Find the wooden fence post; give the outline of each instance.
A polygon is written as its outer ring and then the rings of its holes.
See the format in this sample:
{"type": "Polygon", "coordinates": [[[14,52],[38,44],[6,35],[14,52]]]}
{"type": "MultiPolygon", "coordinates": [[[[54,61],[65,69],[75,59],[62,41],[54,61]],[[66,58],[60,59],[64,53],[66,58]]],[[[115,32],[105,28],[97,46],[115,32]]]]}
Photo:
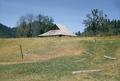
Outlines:
{"type": "Polygon", "coordinates": [[[24,57],[22,49],[22,45],[20,45],[21,57],[23,61],[24,57]]]}

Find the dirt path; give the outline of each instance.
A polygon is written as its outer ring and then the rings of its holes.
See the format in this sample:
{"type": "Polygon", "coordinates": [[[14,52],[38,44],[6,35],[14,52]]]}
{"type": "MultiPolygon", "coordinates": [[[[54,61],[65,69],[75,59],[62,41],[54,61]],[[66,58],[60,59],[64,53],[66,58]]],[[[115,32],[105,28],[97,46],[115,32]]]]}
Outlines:
{"type": "Polygon", "coordinates": [[[57,50],[54,52],[50,52],[47,54],[40,55],[38,54],[34,54],[26,55],[23,60],[16,62],[0,62],[0,65],[5,65],[18,64],[31,63],[40,62],[45,61],[59,57],[70,56],[74,56],[79,55],[86,50],[82,49],[81,49],[78,51],[77,49],[75,50],[70,49],[72,50],[66,50],[62,49],[62,52],[61,50],[57,50]],[[61,52],[60,53],[55,52],[57,51],[61,52]],[[64,54],[64,52],[65,52],[65,53],[64,54]],[[57,54],[56,55],[56,53],[57,53],[57,54]]]}
{"type": "Polygon", "coordinates": [[[32,63],[45,61],[59,57],[67,56],[65,55],[41,55],[43,56],[36,55],[32,55],[30,56],[26,56],[22,62],[22,60],[18,62],[0,62],[0,65],[7,65],[20,64],[32,63]]]}
{"type": "Polygon", "coordinates": [[[22,61],[24,62],[20,61],[22,62],[4,62],[0,63],[0,65],[7,65],[20,64],[31,63],[40,62],[38,61],[22,61]]]}

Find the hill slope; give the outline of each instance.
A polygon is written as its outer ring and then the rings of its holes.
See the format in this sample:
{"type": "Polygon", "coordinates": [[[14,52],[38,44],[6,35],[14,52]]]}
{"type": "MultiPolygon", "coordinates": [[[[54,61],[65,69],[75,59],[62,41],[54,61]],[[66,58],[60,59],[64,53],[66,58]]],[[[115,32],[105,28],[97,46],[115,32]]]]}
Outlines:
{"type": "Polygon", "coordinates": [[[9,37],[15,37],[16,28],[10,28],[0,23],[0,38],[9,38],[7,37],[11,38],[9,37]]]}
{"type": "Polygon", "coordinates": [[[90,38],[92,37],[86,38],[70,38],[66,37],[60,38],[55,37],[57,38],[31,38],[11,39],[0,39],[0,80],[3,81],[53,81],[119,81],[120,79],[120,38],[118,37],[94,38],[96,37],[90,38]],[[95,69],[99,69],[103,70],[100,72],[74,74],[72,74],[72,71],[92,70],[95,69]],[[21,58],[19,45],[23,45],[22,46],[23,51],[24,57],[23,61],[21,58]],[[108,59],[110,58],[106,58],[103,56],[108,56],[114,58],[116,58],[116,60],[108,59]]]}

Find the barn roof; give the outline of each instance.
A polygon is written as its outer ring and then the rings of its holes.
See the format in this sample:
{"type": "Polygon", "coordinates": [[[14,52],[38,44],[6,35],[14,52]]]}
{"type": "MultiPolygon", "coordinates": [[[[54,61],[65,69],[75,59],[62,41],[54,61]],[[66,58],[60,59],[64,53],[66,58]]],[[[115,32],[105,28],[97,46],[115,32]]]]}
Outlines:
{"type": "Polygon", "coordinates": [[[57,23],[57,27],[60,29],[56,30],[51,30],[47,32],[40,35],[37,36],[57,36],[61,35],[66,36],[76,36],[76,35],[69,31],[66,26],[58,24],[57,23]]]}

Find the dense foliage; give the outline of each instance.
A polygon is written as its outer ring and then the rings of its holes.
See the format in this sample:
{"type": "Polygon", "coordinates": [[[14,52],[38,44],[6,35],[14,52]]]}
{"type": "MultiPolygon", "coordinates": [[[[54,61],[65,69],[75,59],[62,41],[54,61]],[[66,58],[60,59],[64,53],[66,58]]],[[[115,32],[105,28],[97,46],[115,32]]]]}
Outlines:
{"type": "Polygon", "coordinates": [[[18,24],[18,26],[16,27],[18,27],[16,36],[19,37],[31,37],[38,36],[38,35],[46,32],[52,29],[57,29],[58,27],[52,22],[54,22],[52,18],[47,16],[44,16],[40,14],[39,15],[34,17],[32,14],[28,14],[27,16],[23,16],[19,19],[18,24]]]}
{"type": "Polygon", "coordinates": [[[54,21],[51,17],[42,15],[40,14],[36,16],[31,15],[33,14],[29,14],[25,16],[21,16],[18,21],[17,24],[17,26],[12,28],[10,27],[8,27],[2,24],[0,24],[0,36],[1,38],[5,37],[3,38],[16,37],[34,37],[38,36],[38,35],[46,32],[52,29],[57,29],[59,28],[55,25],[57,24],[54,24],[54,21]]]}
{"type": "MultiPolygon", "coordinates": [[[[50,30],[57,29],[59,28],[54,23],[54,22],[53,18],[39,14],[37,16],[33,16],[33,14],[29,14],[25,16],[21,16],[18,21],[17,24],[17,26],[13,28],[8,27],[2,24],[0,24],[0,36],[1,38],[5,37],[3,38],[14,37],[35,37],[50,30]]],[[[110,20],[107,16],[103,11],[96,9],[94,9],[90,11],[92,12],[86,15],[86,20],[84,20],[84,23],[85,27],[84,32],[81,33],[80,31],[76,32],[76,35],[85,36],[98,36],[115,35],[120,35],[120,20],[118,19],[119,20],[113,19],[115,20],[110,20]]]]}
{"type": "Polygon", "coordinates": [[[85,28],[83,33],[81,35],[80,32],[77,32],[78,35],[91,36],[99,36],[114,35],[120,35],[120,20],[115,20],[117,19],[113,20],[108,19],[107,15],[105,14],[104,13],[104,12],[97,9],[93,9],[90,14],[88,14],[86,15],[87,19],[85,21],[84,19],[85,28]]]}
{"type": "Polygon", "coordinates": [[[16,29],[17,28],[11,28],[4,25],[0,23],[0,38],[4,38],[15,37],[16,29]]]}

